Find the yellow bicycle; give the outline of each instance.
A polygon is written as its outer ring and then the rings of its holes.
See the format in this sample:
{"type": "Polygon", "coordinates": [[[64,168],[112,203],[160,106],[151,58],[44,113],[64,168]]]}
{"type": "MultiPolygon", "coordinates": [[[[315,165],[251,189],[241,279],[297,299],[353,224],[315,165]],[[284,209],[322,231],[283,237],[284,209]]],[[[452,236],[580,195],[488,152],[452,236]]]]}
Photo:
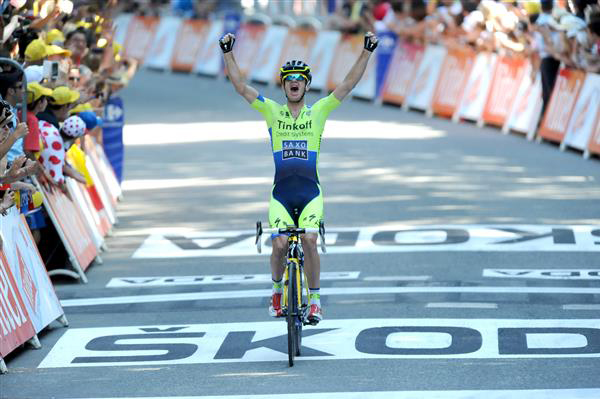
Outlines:
{"type": "Polygon", "coordinates": [[[304,256],[299,235],[309,233],[319,233],[322,253],[326,252],[324,237],[324,225],[321,221],[319,228],[298,228],[291,226],[284,228],[275,228],[263,229],[260,220],[256,227],[256,243],[259,254],[261,250],[261,237],[263,233],[274,234],[286,234],[288,238],[288,248],[284,273],[284,290],[282,298],[282,308],[287,324],[288,356],[289,366],[293,367],[295,356],[301,356],[302,325],[312,324],[307,318],[309,292],[304,271],[304,256]]]}

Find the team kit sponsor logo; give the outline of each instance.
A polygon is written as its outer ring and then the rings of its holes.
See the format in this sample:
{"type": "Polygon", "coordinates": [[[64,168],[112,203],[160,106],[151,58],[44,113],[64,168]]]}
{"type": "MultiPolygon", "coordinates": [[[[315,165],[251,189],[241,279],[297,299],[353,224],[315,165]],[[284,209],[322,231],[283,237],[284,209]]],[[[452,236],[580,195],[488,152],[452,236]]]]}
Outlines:
{"type": "Polygon", "coordinates": [[[308,145],[306,140],[283,140],[282,143],[282,156],[283,160],[293,158],[307,160],[308,158],[308,145]]]}
{"type": "MultiPolygon", "coordinates": [[[[370,253],[403,252],[460,251],[496,251],[500,252],[521,251],[536,251],[595,252],[600,251],[600,226],[583,225],[571,226],[518,225],[508,226],[474,225],[449,225],[443,226],[412,227],[408,226],[398,227],[327,228],[325,238],[328,253],[370,253]]],[[[243,256],[258,255],[255,246],[255,231],[194,232],[184,231],[180,234],[162,233],[156,229],[156,233],[150,235],[132,256],[136,258],[200,257],[205,256],[243,256]]],[[[265,237],[263,244],[266,248],[270,246],[270,237],[265,237]]],[[[269,255],[268,248],[261,254],[269,255]]]]}
{"type": "MultiPolygon", "coordinates": [[[[355,319],[351,320],[324,320],[318,327],[304,329],[301,360],[388,359],[452,359],[456,358],[493,359],[600,357],[600,320],[432,319],[355,319]]],[[[41,363],[39,368],[102,366],[117,366],[246,362],[287,361],[286,325],[282,322],[176,325],[68,329],[41,363]]]]}

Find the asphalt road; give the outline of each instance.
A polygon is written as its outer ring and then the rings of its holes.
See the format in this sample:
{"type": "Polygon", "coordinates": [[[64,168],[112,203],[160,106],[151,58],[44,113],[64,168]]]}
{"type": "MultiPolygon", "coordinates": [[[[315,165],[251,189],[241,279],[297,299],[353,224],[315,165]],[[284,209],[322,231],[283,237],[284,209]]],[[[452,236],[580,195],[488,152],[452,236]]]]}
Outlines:
{"type": "MultiPolygon", "coordinates": [[[[274,170],[265,124],[225,80],[141,71],[123,95],[126,106],[126,154],[124,199],[119,208],[119,222],[103,256],[104,264],[90,267],[87,285],[67,280],[54,280],[71,326],[67,329],[56,324],[40,336],[43,349],[20,351],[6,360],[10,373],[0,376],[0,398],[71,398],[188,397],[317,398],[600,398],[600,266],[600,160],[584,160],[578,152],[561,152],[553,144],[528,142],[520,135],[502,135],[498,129],[461,124],[358,100],[348,100],[330,116],[321,147],[320,174],[324,193],[329,252],[322,256],[324,319],[319,326],[305,329],[303,357],[288,369],[285,351],[285,322],[268,319],[268,257],[254,253],[252,230],[256,220],[265,220],[274,170]]],[[[283,102],[278,88],[258,86],[263,95],[283,102]]],[[[308,104],[323,94],[310,92],[308,104]]]]}

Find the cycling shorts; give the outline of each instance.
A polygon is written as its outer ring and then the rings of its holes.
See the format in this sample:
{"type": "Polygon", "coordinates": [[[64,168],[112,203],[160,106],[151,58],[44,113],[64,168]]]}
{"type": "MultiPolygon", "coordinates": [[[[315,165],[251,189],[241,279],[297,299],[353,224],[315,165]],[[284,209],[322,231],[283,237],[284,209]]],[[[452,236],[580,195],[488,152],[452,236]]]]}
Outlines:
{"type": "Polygon", "coordinates": [[[320,185],[312,180],[301,176],[290,176],[278,182],[273,186],[269,209],[269,222],[271,227],[285,228],[288,225],[294,225],[301,228],[318,228],[320,223],[323,219],[323,198],[320,185]]]}

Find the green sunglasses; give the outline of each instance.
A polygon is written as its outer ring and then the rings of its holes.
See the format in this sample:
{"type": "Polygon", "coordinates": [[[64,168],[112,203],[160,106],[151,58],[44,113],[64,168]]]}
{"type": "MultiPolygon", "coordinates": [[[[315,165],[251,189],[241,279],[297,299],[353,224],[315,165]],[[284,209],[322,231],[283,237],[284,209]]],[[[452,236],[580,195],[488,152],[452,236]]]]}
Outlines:
{"type": "Polygon", "coordinates": [[[298,73],[294,74],[289,74],[284,77],[284,80],[287,81],[299,81],[306,80],[306,78],[303,74],[299,74],[298,73]]]}

